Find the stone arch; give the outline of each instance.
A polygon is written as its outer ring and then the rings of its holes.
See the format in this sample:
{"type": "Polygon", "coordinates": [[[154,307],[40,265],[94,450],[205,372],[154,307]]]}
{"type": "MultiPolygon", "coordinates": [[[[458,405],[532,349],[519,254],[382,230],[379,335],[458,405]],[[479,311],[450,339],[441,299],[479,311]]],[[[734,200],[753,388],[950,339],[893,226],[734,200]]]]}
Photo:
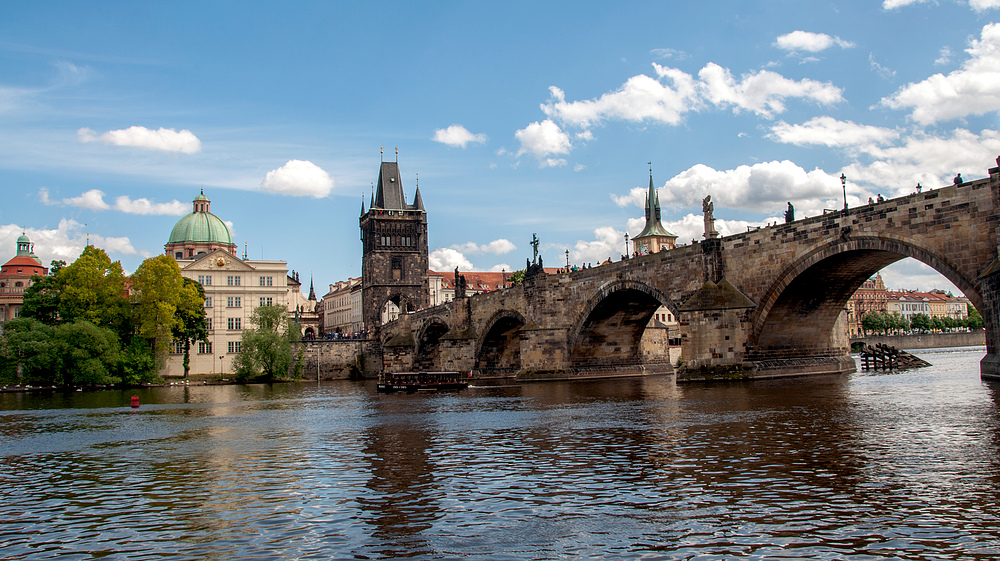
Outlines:
{"type": "Polygon", "coordinates": [[[632,280],[618,279],[603,284],[587,301],[583,309],[576,317],[568,343],[570,360],[574,367],[632,365],[641,363],[640,340],[647,324],[660,305],[667,307],[676,318],[678,306],[662,292],[642,282],[632,280]]]}
{"type": "Polygon", "coordinates": [[[443,318],[433,316],[424,320],[415,337],[414,370],[423,371],[431,371],[440,370],[440,338],[450,330],[449,326],[443,318]]]}
{"type": "MultiPolygon", "coordinates": [[[[381,320],[386,312],[386,308],[389,303],[394,304],[398,309],[398,314],[401,315],[416,311],[415,307],[406,294],[399,292],[393,292],[382,299],[378,301],[377,312],[381,320]]],[[[379,322],[384,325],[387,321],[379,322]]]]}
{"type": "Polygon", "coordinates": [[[854,237],[821,246],[801,257],[786,267],[771,284],[750,316],[751,328],[748,334],[748,359],[787,358],[793,353],[805,356],[841,355],[848,353],[846,336],[833,329],[848,300],[863,282],[885,266],[908,257],[923,262],[944,276],[963,292],[977,309],[981,309],[983,301],[974,279],[970,278],[944,256],[910,240],[888,235],[854,237]]]}
{"type": "Polygon", "coordinates": [[[520,350],[520,329],[526,324],[526,320],[519,312],[512,310],[499,310],[493,314],[485,324],[485,328],[476,344],[476,356],[475,369],[481,372],[514,374],[521,369],[520,350]]]}

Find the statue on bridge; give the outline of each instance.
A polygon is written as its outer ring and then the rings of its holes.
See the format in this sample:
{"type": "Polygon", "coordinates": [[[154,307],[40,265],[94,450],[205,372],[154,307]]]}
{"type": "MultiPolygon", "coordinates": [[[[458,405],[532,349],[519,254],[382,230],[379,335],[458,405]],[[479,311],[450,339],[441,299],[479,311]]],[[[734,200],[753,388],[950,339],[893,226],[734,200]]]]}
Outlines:
{"type": "Polygon", "coordinates": [[[794,215],[794,208],[791,202],[787,202],[787,208],[784,215],[786,224],[792,222],[795,220],[794,215]]]}
{"type": "Polygon", "coordinates": [[[954,184],[957,185],[963,183],[963,180],[960,173],[958,173],[955,177],[953,181],[954,184]]]}
{"type": "Polygon", "coordinates": [[[530,244],[533,248],[533,258],[529,263],[526,258],[525,280],[531,278],[543,272],[542,258],[538,255],[538,249],[539,241],[536,234],[534,232],[530,244]]]}
{"type": "Polygon", "coordinates": [[[706,239],[712,239],[719,236],[719,232],[715,230],[714,225],[715,220],[713,213],[714,205],[711,199],[711,195],[708,195],[703,201],[704,223],[705,231],[704,235],[706,239]]]}

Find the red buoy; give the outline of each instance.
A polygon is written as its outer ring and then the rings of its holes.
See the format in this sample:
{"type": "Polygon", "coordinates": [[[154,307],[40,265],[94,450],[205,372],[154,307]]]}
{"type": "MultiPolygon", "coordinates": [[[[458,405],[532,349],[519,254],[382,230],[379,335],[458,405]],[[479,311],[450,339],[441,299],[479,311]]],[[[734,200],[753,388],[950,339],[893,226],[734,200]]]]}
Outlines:
{"type": "Polygon", "coordinates": [[[131,406],[132,408],[136,408],[140,407],[139,398],[136,394],[131,397],[131,406]]]}

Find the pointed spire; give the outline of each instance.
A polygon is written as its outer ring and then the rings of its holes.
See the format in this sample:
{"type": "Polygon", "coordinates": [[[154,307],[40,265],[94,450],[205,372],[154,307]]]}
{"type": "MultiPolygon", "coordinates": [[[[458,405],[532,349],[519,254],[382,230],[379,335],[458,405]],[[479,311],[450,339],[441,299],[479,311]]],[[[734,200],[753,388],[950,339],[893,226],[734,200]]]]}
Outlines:
{"type": "Polygon", "coordinates": [[[423,204],[421,194],[420,196],[419,185],[416,189],[414,199],[413,207],[417,210],[421,210],[421,211],[425,210],[423,204]]]}
{"type": "Polygon", "coordinates": [[[361,202],[361,211],[360,215],[363,216],[365,213],[365,206],[363,197],[362,195],[361,202]]]}
{"type": "Polygon", "coordinates": [[[316,301],[316,297],[313,285],[313,279],[311,274],[310,276],[310,289],[309,293],[308,300],[312,301],[316,301]]]}

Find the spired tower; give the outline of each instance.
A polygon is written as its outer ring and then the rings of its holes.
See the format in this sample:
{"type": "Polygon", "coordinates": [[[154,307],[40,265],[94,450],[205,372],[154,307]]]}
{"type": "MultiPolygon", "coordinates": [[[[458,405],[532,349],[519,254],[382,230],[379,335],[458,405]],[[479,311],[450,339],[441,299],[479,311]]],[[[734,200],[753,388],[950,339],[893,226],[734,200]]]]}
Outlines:
{"type": "Polygon", "coordinates": [[[666,230],[661,223],[661,212],[657,192],[653,184],[652,175],[650,171],[650,179],[645,208],[645,225],[643,230],[633,238],[634,250],[638,255],[646,255],[675,248],[677,236],[666,230]]]}
{"type": "Polygon", "coordinates": [[[362,202],[360,221],[361,239],[363,247],[362,266],[362,312],[363,328],[371,334],[377,334],[382,324],[400,314],[415,311],[429,305],[427,220],[418,185],[411,205],[406,203],[397,162],[382,162],[375,192],[367,213],[362,202]]]}

